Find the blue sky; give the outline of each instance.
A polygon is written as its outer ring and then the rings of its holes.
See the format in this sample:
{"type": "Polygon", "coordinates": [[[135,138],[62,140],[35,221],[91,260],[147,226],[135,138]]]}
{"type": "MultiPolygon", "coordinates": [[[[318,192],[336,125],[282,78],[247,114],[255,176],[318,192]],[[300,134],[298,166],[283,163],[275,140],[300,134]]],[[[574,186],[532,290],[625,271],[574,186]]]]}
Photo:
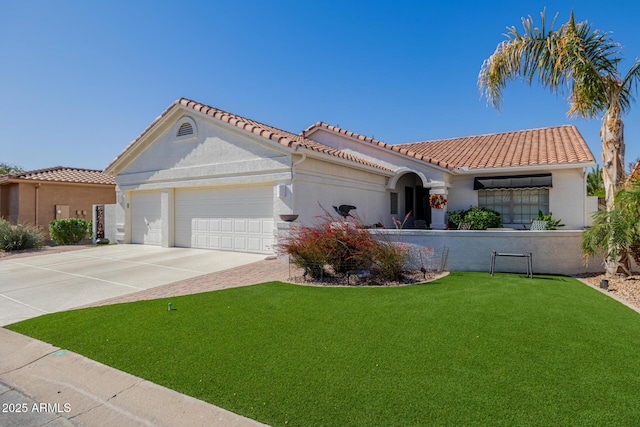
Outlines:
{"type": "MultiPolygon", "coordinates": [[[[515,82],[507,88],[501,112],[489,107],[477,89],[477,76],[484,59],[490,56],[510,25],[520,27],[522,17],[530,14],[538,18],[544,6],[551,15],[559,12],[558,24],[566,21],[573,7],[578,21],[588,19],[596,29],[613,32],[613,38],[624,46],[623,73],[640,54],[640,36],[636,27],[640,12],[640,1],[483,1],[220,1],[136,1],[0,0],[0,129],[0,161],[35,170],[56,165],[103,169],[174,100],[184,97],[296,133],[319,120],[393,144],[568,124],[576,125],[599,161],[601,155],[600,120],[568,119],[566,99],[539,86],[515,82]]],[[[625,118],[626,164],[640,157],[640,103],[625,118]]]]}

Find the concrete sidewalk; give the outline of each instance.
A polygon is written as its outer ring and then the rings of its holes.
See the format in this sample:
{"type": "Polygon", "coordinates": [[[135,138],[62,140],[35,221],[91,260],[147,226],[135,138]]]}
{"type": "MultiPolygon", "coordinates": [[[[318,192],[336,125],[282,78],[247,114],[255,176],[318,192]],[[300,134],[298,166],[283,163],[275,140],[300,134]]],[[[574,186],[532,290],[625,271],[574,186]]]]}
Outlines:
{"type": "Polygon", "coordinates": [[[3,410],[0,414],[0,426],[88,426],[92,427],[133,426],[228,426],[232,427],[259,426],[263,424],[106,366],[76,354],[4,329],[0,328],[0,398],[3,410]]]}

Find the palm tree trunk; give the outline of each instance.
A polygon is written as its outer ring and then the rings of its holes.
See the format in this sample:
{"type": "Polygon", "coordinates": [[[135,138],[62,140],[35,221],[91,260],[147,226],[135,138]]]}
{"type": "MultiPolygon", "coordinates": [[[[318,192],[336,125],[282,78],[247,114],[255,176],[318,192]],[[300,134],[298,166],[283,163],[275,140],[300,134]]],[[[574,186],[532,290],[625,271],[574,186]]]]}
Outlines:
{"type": "MultiPolygon", "coordinates": [[[[603,149],[602,159],[603,161],[602,176],[605,188],[606,208],[609,211],[613,209],[618,186],[624,177],[624,152],[625,150],[623,132],[623,123],[619,116],[608,111],[603,120],[603,124],[600,132],[602,141],[603,149]]],[[[605,262],[605,272],[607,277],[613,277],[619,274],[628,274],[628,270],[624,264],[627,257],[623,249],[618,247],[613,250],[614,243],[610,240],[609,245],[610,248],[606,255],[605,262]]]]}
{"type": "Polygon", "coordinates": [[[618,185],[624,177],[624,153],[625,149],[623,131],[623,121],[618,117],[607,114],[603,120],[603,124],[600,132],[602,141],[603,151],[602,157],[603,163],[603,167],[602,172],[605,189],[607,210],[613,209],[614,205],[615,196],[617,192],[618,185]]]}

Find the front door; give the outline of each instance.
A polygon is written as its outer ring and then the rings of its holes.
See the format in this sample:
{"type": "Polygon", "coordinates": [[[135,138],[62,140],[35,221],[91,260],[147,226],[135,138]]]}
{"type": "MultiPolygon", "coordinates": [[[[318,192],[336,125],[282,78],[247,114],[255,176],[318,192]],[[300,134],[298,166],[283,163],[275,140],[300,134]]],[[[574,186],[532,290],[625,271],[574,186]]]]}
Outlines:
{"type": "Polygon", "coordinates": [[[421,220],[425,220],[428,227],[431,222],[431,209],[429,203],[429,188],[425,188],[419,185],[416,189],[416,203],[415,218],[421,220]]]}

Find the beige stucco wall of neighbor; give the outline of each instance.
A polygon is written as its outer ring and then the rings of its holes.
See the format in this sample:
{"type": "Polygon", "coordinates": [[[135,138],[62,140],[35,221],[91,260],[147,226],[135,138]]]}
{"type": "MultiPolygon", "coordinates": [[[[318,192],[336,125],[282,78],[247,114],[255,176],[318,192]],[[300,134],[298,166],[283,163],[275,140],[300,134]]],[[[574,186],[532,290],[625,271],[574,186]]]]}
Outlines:
{"type": "MultiPolygon", "coordinates": [[[[586,265],[580,247],[582,230],[530,231],[473,231],[439,230],[372,230],[378,237],[389,236],[394,241],[403,242],[421,248],[434,248],[439,255],[444,248],[448,249],[445,271],[490,271],[491,254],[493,250],[506,253],[532,253],[533,267],[534,274],[550,274],[573,275],[590,272],[603,272],[602,257],[590,257],[586,265]]],[[[526,258],[497,257],[496,262],[496,272],[507,272],[526,273],[526,258]]]]}
{"type": "Polygon", "coordinates": [[[0,216],[8,221],[12,224],[16,225],[19,211],[18,194],[19,184],[15,183],[0,186],[0,216]]]}
{"type": "MultiPolygon", "coordinates": [[[[3,200],[5,191],[8,193],[7,207],[7,219],[10,223],[33,226],[38,226],[46,238],[49,238],[48,223],[56,218],[56,205],[69,206],[69,217],[90,220],[92,216],[92,204],[107,204],[114,203],[116,198],[115,189],[113,185],[60,183],[41,183],[21,182],[3,187],[3,200]]],[[[3,202],[3,213],[5,208],[3,202]]]]}
{"type": "Polygon", "coordinates": [[[385,187],[388,178],[383,172],[377,173],[355,168],[351,165],[333,164],[311,158],[307,158],[295,166],[293,178],[293,213],[300,215],[297,222],[312,225],[317,216],[322,214],[322,208],[335,215],[333,207],[345,204],[357,206],[355,213],[366,225],[381,222],[387,225],[391,225],[391,217],[389,213],[389,199],[388,192],[385,187]]]}

